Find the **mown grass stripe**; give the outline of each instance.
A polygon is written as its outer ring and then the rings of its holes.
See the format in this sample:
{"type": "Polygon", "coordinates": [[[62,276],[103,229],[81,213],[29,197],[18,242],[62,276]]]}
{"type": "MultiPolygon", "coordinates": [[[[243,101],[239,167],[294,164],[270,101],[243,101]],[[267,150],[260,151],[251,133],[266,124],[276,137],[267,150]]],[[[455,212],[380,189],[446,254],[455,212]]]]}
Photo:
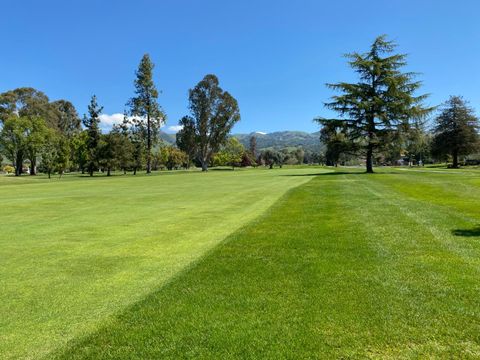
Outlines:
{"type": "MultiPolygon", "coordinates": [[[[430,206],[402,194],[392,188],[415,186],[418,174],[399,176],[392,174],[324,174],[289,192],[264,216],[231,236],[228,240],[162,290],[152,294],[112,320],[100,331],[70,344],[57,358],[273,358],[389,358],[452,357],[475,358],[480,356],[480,331],[478,261],[468,253],[459,252],[444,243],[446,239],[460,249],[465,239],[452,235],[450,229],[466,225],[457,217],[448,217],[448,207],[430,206]],[[443,235],[434,234],[424,222],[418,221],[408,212],[431,215],[429,226],[433,226],[443,235]]],[[[480,255],[480,250],[474,247],[467,250],[480,255]]]]}

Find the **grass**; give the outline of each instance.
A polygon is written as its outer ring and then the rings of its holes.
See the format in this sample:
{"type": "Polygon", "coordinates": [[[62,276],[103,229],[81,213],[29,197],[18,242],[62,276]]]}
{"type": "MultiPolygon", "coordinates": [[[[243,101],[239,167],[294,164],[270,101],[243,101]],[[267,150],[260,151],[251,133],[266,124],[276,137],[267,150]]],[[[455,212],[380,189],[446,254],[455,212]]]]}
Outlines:
{"type": "Polygon", "coordinates": [[[278,176],[289,174],[304,174],[312,169],[292,169],[284,171],[212,171],[207,174],[197,173],[180,173],[145,176],[84,177],[68,176],[49,180],[43,177],[0,177],[0,197],[2,201],[0,247],[0,358],[40,358],[63,346],[73,338],[85,336],[98,328],[106,318],[145,297],[221,242],[225,237],[263,212],[290,188],[308,181],[309,177],[278,176]]]}
{"type": "MultiPolygon", "coordinates": [[[[75,283],[65,285],[79,297],[105,287],[103,308],[94,302],[74,301],[66,295],[67,307],[83,307],[84,311],[100,313],[99,309],[109,308],[92,321],[90,326],[51,347],[47,357],[60,359],[231,358],[480,358],[480,212],[480,170],[454,170],[422,169],[416,170],[382,169],[380,173],[369,175],[350,169],[340,172],[320,173],[319,169],[287,170],[274,172],[250,171],[234,173],[224,172],[206,177],[199,174],[182,175],[198,187],[206,187],[218,177],[215,189],[265,180],[268,190],[276,183],[283,184],[277,196],[291,188],[272,208],[267,205],[244,221],[230,220],[238,226],[227,226],[229,235],[224,241],[215,241],[182,265],[163,264],[170,255],[148,246],[142,246],[150,261],[122,261],[131,251],[119,252],[116,267],[107,262],[97,270],[96,260],[77,267],[84,286],[77,292],[75,283]],[[129,300],[115,306],[116,293],[139,288],[147,273],[152,281],[136,296],[124,296],[129,300]],[[130,284],[117,283],[115,291],[109,291],[110,281],[123,278],[120,274],[129,274],[130,284]],[[150,263],[150,268],[142,268],[142,264],[150,263]],[[166,276],[163,268],[172,268],[166,276]],[[144,275],[135,278],[137,270],[144,275]]],[[[132,239],[142,242],[140,235],[119,242],[124,235],[121,228],[111,240],[106,233],[97,234],[101,226],[89,234],[88,245],[72,249],[77,252],[101,246],[118,250],[131,247],[132,239]]],[[[22,309],[34,321],[43,321],[46,309],[31,307],[40,296],[34,293],[22,309]]],[[[143,179],[160,192],[171,186],[179,186],[181,175],[175,175],[169,184],[164,176],[143,179]]],[[[56,263],[63,254],[53,253],[49,262],[62,274],[69,263],[56,263]]],[[[211,229],[223,226],[229,212],[220,209],[211,229]]],[[[171,206],[183,207],[192,200],[174,194],[171,206]]],[[[64,316],[63,312],[50,315],[52,329],[57,329],[64,316]]],[[[83,312],[75,310],[77,322],[69,320],[72,330],[83,323],[83,312]]],[[[247,201],[233,204],[232,216],[257,197],[253,197],[247,201]]],[[[7,339],[23,329],[20,325],[4,331],[7,339]]],[[[13,280],[15,263],[1,271],[13,280]]],[[[203,234],[206,243],[213,235],[203,229],[189,234],[203,234]]],[[[15,311],[15,296],[6,294],[11,311],[15,311]]],[[[183,237],[183,229],[173,224],[171,233],[183,237]]],[[[41,248],[37,239],[31,239],[28,248],[41,248]]],[[[157,206],[143,199],[142,207],[150,208],[157,206]]],[[[188,250],[199,240],[187,238],[188,250]]],[[[57,251],[58,234],[49,251],[57,251]]],[[[255,196],[266,191],[257,184],[255,196]]],[[[72,185],[85,188],[84,183],[72,181],[72,185]]],[[[104,180],[93,179],[95,187],[104,180]]],[[[24,224],[32,224],[34,220],[26,218],[24,224]]],[[[37,274],[23,274],[27,280],[37,274]]],[[[52,286],[48,285],[44,293],[52,292],[52,286]]],[[[212,210],[225,203],[219,200],[212,210]]],[[[68,282],[75,278],[74,274],[68,274],[68,282]]],[[[56,311],[57,301],[50,308],[56,311]]],[[[54,279],[60,274],[49,274],[54,279]]]]}

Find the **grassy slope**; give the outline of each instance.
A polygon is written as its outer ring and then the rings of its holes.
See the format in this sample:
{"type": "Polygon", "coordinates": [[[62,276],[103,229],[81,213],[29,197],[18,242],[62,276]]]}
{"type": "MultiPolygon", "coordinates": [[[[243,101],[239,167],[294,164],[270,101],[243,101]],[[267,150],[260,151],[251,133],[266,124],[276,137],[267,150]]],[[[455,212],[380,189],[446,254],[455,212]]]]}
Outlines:
{"type": "Polygon", "coordinates": [[[92,331],[108,316],[141,299],[217,244],[233,231],[263,212],[290,188],[308,180],[308,177],[291,177],[278,175],[306,173],[309,169],[280,171],[212,171],[207,174],[195,173],[156,176],[81,178],[71,176],[60,179],[1,177],[0,182],[0,196],[2,200],[0,250],[0,358],[32,357],[37,358],[63,345],[74,336],[83,336],[92,331]]]}
{"type": "Polygon", "coordinates": [[[73,341],[58,358],[114,358],[118,359],[167,358],[240,358],[384,358],[449,357],[476,358],[480,357],[480,256],[479,227],[480,173],[470,171],[437,173],[406,171],[373,175],[357,174],[320,175],[306,184],[291,191],[261,218],[238,231],[193,267],[182,273],[166,286],[107,322],[101,330],[84,339],[73,341]]]}

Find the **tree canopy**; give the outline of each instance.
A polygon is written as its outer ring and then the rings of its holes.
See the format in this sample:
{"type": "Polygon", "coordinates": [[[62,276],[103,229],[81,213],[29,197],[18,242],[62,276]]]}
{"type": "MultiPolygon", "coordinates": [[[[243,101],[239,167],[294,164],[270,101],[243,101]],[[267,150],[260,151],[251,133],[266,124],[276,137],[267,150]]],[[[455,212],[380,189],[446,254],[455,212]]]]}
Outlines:
{"type": "Polygon", "coordinates": [[[325,104],[327,108],[338,113],[346,128],[345,135],[361,149],[366,158],[366,169],[369,173],[373,172],[373,152],[384,144],[387,137],[393,132],[399,131],[399,127],[425,117],[433,108],[424,107],[423,103],[427,95],[415,95],[417,90],[421,87],[421,83],[415,80],[416,73],[400,71],[406,64],[406,54],[395,54],[396,44],[388,40],[384,35],[375,39],[368,52],[346,54],[350,67],[359,75],[359,81],[355,83],[342,82],[334,84],[326,84],[329,88],[342,93],[332,97],[332,101],[325,104]]]}
{"type": "Polygon", "coordinates": [[[479,137],[478,133],[479,125],[478,119],[475,115],[473,110],[463,98],[459,96],[451,96],[449,100],[444,103],[440,113],[435,119],[434,138],[433,137],[432,151],[435,155],[440,156],[450,154],[453,161],[452,167],[457,168],[459,164],[458,158],[462,155],[467,155],[479,149],[479,137]]]}

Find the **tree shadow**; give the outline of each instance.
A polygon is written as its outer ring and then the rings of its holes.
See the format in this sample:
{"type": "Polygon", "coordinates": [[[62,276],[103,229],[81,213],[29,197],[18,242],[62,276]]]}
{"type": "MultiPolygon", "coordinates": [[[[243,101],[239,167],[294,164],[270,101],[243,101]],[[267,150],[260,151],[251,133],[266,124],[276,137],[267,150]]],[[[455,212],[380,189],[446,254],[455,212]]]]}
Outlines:
{"type": "Polygon", "coordinates": [[[336,172],[332,171],[332,172],[311,173],[303,174],[280,174],[280,176],[299,177],[310,176],[308,177],[317,176],[328,176],[347,175],[364,175],[368,173],[364,172],[348,172],[340,171],[336,172]]]}
{"type": "Polygon", "coordinates": [[[478,227],[470,229],[456,229],[452,230],[452,234],[456,236],[471,237],[480,237],[480,226],[478,226],[478,227]]]}

